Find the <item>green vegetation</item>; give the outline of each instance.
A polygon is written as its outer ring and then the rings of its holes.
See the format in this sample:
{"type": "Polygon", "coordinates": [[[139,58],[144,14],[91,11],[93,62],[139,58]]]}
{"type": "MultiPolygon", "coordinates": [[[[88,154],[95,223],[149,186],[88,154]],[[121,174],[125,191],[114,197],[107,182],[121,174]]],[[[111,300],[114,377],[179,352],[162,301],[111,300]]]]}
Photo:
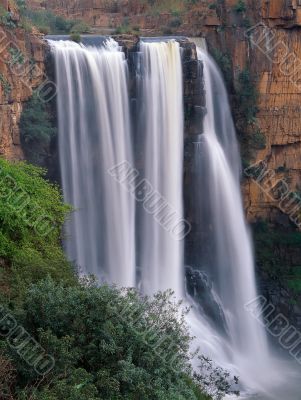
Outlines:
{"type": "Polygon", "coordinates": [[[251,135],[250,139],[250,143],[253,149],[254,148],[256,150],[261,150],[266,148],[266,138],[264,134],[258,129],[251,135]]]}
{"type": "Polygon", "coordinates": [[[10,47],[9,50],[9,52],[11,56],[10,65],[13,65],[11,66],[18,64],[23,65],[25,61],[25,58],[22,52],[18,49],[14,47],[10,47]]]}
{"type": "Polygon", "coordinates": [[[28,102],[24,106],[20,121],[20,133],[22,146],[27,159],[32,163],[43,166],[50,155],[50,147],[53,140],[55,140],[57,132],[51,117],[50,112],[49,105],[41,101],[35,93],[28,102]]]}
{"type": "Polygon", "coordinates": [[[47,10],[32,10],[26,7],[26,1],[18,0],[18,6],[20,11],[21,17],[21,25],[28,30],[30,26],[35,26],[41,32],[45,34],[69,34],[74,33],[79,34],[84,33],[88,33],[90,30],[89,26],[84,22],[79,20],[75,20],[65,19],[64,17],[56,15],[52,12],[47,10]]]}
{"type": "Polygon", "coordinates": [[[71,30],[69,31],[74,34],[79,34],[88,33],[90,32],[90,28],[89,25],[82,21],[74,21],[74,25],[73,23],[71,30]]]}
{"type": "Polygon", "coordinates": [[[120,34],[138,34],[140,30],[140,27],[138,26],[131,26],[129,23],[129,22],[128,18],[124,18],[124,19],[121,26],[117,27],[115,31],[115,34],[119,35],[120,34]]]}
{"type": "MultiPolygon", "coordinates": [[[[288,254],[293,253],[301,247],[301,232],[281,228],[274,229],[264,221],[259,221],[253,226],[256,254],[256,260],[258,265],[268,276],[272,280],[280,281],[284,286],[293,285],[296,289],[300,288],[301,276],[301,269],[291,264],[288,257],[288,254]]],[[[301,289],[298,293],[301,294],[301,289]]]]}
{"type": "Polygon", "coordinates": [[[10,29],[13,29],[17,27],[16,21],[14,19],[12,13],[8,12],[1,4],[0,6],[0,25],[2,24],[6,27],[10,29]]]}
{"type": "Polygon", "coordinates": [[[67,286],[58,284],[49,278],[32,286],[28,292],[22,308],[15,313],[18,321],[55,359],[55,366],[48,375],[40,379],[40,385],[35,384],[39,380],[37,374],[29,368],[9,346],[2,344],[7,358],[12,361],[18,376],[16,386],[19,393],[18,399],[29,398],[37,400],[55,399],[74,400],[89,399],[93,400],[104,399],[147,399],[185,400],[210,399],[202,394],[198,381],[192,375],[187,359],[190,338],[182,318],[176,319],[178,305],[173,303],[169,294],[158,294],[153,300],[143,299],[133,290],[123,291],[105,286],[99,287],[88,281],[81,285],[67,286]],[[170,339],[174,347],[169,347],[170,339]]]}
{"type": "Polygon", "coordinates": [[[44,34],[68,34],[72,32],[83,33],[82,28],[85,32],[87,28],[82,25],[77,21],[72,21],[56,15],[50,11],[46,11],[42,10],[34,11],[28,9],[24,11],[23,16],[25,18],[29,21],[44,34]]]}
{"type": "Polygon", "coordinates": [[[242,13],[246,12],[247,8],[244,0],[238,0],[236,4],[233,6],[233,10],[238,13],[242,13]]]}
{"type": "Polygon", "coordinates": [[[254,151],[264,149],[266,146],[266,139],[264,134],[260,130],[258,126],[257,119],[258,107],[257,105],[259,96],[256,83],[251,75],[249,67],[245,67],[245,69],[239,72],[235,93],[235,114],[236,126],[241,146],[241,151],[244,164],[248,164],[254,156],[254,151]]]}
{"type": "Polygon", "coordinates": [[[70,40],[76,42],[76,43],[80,43],[81,41],[81,35],[78,33],[72,33],[70,36],[70,40]]]}
{"type": "Polygon", "coordinates": [[[1,290],[1,300],[9,302],[22,299],[27,287],[32,283],[48,275],[57,280],[73,281],[73,277],[70,265],[66,260],[61,247],[61,228],[70,209],[62,203],[62,198],[58,188],[43,179],[45,172],[40,169],[24,163],[12,164],[0,158],[0,219],[1,223],[0,238],[0,286],[8,287],[9,296],[6,291],[1,290]]]}
{"type": "Polygon", "coordinates": [[[10,94],[12,89],[10,83],[5,79],[4,75],[0,73],[0,84],[3,91],[6,97],[8,97],[10,94]]]}
{"type": "Polygon", "coordinates": [[[201,0],[141,0],[148,6],[149,6],[147,11],[148,15],[154,15],[152,16],[158,15],[165,12],[170,13],[175,17],[179,17],[185,12],[193,5],[198,4],[201,0]]]}

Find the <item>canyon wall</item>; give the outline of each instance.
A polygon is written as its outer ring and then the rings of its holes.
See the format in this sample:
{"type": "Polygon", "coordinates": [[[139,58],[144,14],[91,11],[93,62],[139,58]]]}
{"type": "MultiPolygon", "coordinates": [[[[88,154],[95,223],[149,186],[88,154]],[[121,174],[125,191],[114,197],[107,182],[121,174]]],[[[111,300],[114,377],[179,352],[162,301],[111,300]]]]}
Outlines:
{"type": "Polygon", "coordinates": [[[30,32],[26,32],[20,25],[20,18],[14,2],[6,0],[0,0],[0,4],[9,14],[2,24],[0,21],[0,155],[4,156],[9,159],[23,159],[23,153],[21,148],[19,123],[24,103],[31,97],[34,89],[38,87],[43,82],[44,76],[44,51],[45,47],[44,43],[38,35],[30,32]]]}

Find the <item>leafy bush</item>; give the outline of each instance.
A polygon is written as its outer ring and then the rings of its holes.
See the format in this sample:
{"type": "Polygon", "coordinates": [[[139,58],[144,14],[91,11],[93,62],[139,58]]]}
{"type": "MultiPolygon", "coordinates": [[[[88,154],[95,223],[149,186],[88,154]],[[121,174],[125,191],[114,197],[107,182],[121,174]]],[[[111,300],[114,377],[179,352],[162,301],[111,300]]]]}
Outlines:
{"type": "Polygon", "coordinates": [[[25,7],[21,12],[22,18],[22,23],[26,22],[27,26],[30,22],[33,25],[43,33],[46,34],[59,34],[82,33],[88,33],[90,30],[89,26],[84,22],[79,20],[75,20],[65,19],[64,17],[56,15],[52,12],[48,10],[31,10],[25,7]]]}
{"type": "Polygon", "coordinates": [[[130,34],[135,32],[139,32],[137,30],[133,28],[129,25],[127,23],[123,23],[122,25],[116,28],[115,33],[116,34],[130,34]]]}
{"type": "Polygon", "coordinates": [[[259,129],[255,131],[253,135],[251,135],[250,142],[251,145],[254,149],[259,150],[265,149],[266,145],[266,137],[259,129]]]}
{"type": "Polygon", "coordinates": [[[71,33],[78,33],[76,34],[88,33],[90,32],[90,28],[89,25],[84,22],[77,22],[79,23],[75,23],[71,29],[71,33]]]}
{"type": "Polygon", "coordinates": [[[21,65],[24,64],[25,60],[25,58],[22,52],[18,49],[14,47],[10,47],[9,50],[9,52],[11,56],[10,65],[14,65],[19,64],[21,65]]]}
{"type": "Polygon", "coordinates": [[[210,398],[202,394],[201,385],[193,375],[189,363],[189,349],[190,337],[183,319],[178,317],[178,304],[173,302],[170,293],[158,294],[152,299],[142,298],[133,290],[119,290],[106,286],[98,287],[87,280],[84,284],[66,288],[49,278],[31,287],[29,291],[23,308],[18,315],[18,320],[55,360],[54,369],[45,377],[39,385],[35,385],[37,378],[35,372],[29,370],[12,350],[6,349],[14,364],[18,374],[17,390],[20,394],[18,399],[29,398],[35,400],[58,399],[71,400],[130,399],[169,400],[204,400],[210,398]]]}
{"type": "Polygon", "coordinates": [[[1,4],[0,7],[0,25],[2,24],[6,27],[10,29],[13,29],[17,27],[16,21],[13,18],[13,17],[12,13],[7,11],[1,4]]]}
{"type": "Polygon", "coordinates": [[[74,280],[71,267],[67,261],[61,247],[61,229],[70,208],[62,203],[61,193],[57,187],[47,182],[43,177],[45,172],[40,169],[24,163],[13,164],[0,158],[0,273],[0,286],[8,287],[9,297],[5,291],[1,291],[1,301],[9,301],[22,298],[28,285],[41,279],[49,274],[56,279],[70,282],[74,280]]]}
{"type": "Polygon", "coordinates": [[[76,43],[80,43],[81,41],[81,35],[78,33],[72,33],[70,36],[70,40],[76,42],[76,43]]]}

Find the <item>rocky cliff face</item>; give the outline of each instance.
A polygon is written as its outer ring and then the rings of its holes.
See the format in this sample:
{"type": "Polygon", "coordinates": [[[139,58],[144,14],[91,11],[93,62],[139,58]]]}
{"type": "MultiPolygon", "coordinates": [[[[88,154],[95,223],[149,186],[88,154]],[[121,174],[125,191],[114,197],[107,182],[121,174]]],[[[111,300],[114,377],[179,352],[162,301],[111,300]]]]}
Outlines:
{"type": "Polygon", "coordinates": [[[0,21],[0,154],[9,159],[22,159],[23,155],[20,143],[19,124],[21,114],[24,102],[32,95],[33,89],[38,87],[43,82],[44,76],[44,46],[43,42],[37,35],[27,32],[22,28],[18,27],[19,21],[19,17],[13,2],[5,0],[0,0],[0,5],[9,12],[7,19],[2,24],[0,21]]]}

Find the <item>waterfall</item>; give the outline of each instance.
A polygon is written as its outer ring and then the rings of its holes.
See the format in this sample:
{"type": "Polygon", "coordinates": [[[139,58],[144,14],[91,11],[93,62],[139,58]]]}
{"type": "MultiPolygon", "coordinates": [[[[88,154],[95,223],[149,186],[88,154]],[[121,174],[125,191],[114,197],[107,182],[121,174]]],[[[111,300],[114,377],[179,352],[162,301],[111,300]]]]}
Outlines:
{"type": "Polygon", "coordinates": [[[266,334],[263,325],[246,310],[245,305],[257,297],[252,244],[245,220],[242,199],[240,191],[240,159],[234,126],[228,101],[226,89],[219,71],[215,64],[204,49],[198,48],[198,58],[203,64],[206,99],[206,114],[204,120],[204,132],[195,144],[194,151],[194,200],[198,222],[202,227],[203,233],[199,256],[200,268],[210,282],[211,297],[222,311],[222,329],[212,323],[208,315],[199,315],[194,311],[189,318],[198,344],[207,355],[231,371],[237,371],[244,386],[279,399],[277,391],[285,379],[278,360],[274,358],[268,345],[266,334]]]}
{"type": "Polygon", "coordinates": [[[185,289],[183,219],[183,143],[184,139],[183,116],[183,86],[180,44],[175,40],[143,40],[140,44],[136,81],[138,90],[136,134],[137,143],[132,143],[132,127],[130,115],[127,61],[117,43],[110,38],[102,47],[87,47],[68,41],[50,41],[55,60],[58,91],[58,108],[60,161],[64,199],[76,209],[66,227],[66,251],[70,260],[74,261],[82,274],[94,274],[102,281],[126,287],[138,287],[145,293],[151,295],[160,290],[173,289],[177,298],[184,298],[184,306],[193,307],[186,319],[195,338],[194,345],[218,364],[240,376],[243,384],[261,393],[273,393],[272,399],[282,399],[284,395],[272,390],[282,384],[278,361],[274,363],[263,327],[245,310],[245,305],[257,297],[252,246],[244,215],[240,186],[241,167],[237,141],[225,87],[220,73],[208,54],[202,40],[198,52],[198,58],[203,64],[207,111],[204,120],[204,133],[197,136],[193,154],[194,215],[196,223],[201,227],[202,237],[199,243],[198,266],[189,269],[189,273],[196,274],[203,283],[201,300],[185,289]],[[140,184],[130,193],[107,172],[125,161],[133,168],[131,186],[140,179],[140,184]]]}
{"type": "Polygon", "coordinates": [[[182,183],[183,167],[183,106],[182,69],[179,43],[175,41],[166,42],[141,42],[140,46],[141,56],[141,73],[142,89],[141,102],[143,106],[141,131],[144,137],[144,176],[152,186],[154,190],[152,197],[148,199],[148,203],[152,203],[156,211],[149,214],[145,208],[141,216],[141,286],[144,293],[153,294],[160,290],[172,289],[178,297],[183,297],[183,241],[175,237],[167,226],[177,222],[177,218],[181,219],[183,215],[182,183]]]}
{"type": "Polygon", "coordinates": [[[133,162],[131,139],[131,131],[127,79],[128,72],[124,54],[114,40],[109,40],[103,48],[85,47],[69,41],[50,42],[55,59],[58,94],[59,139],[61,173],[65,201],[73,206],[75,210],[67,227],[67,233],[73,240],[66,240],[66,250],[69,258],[77,264],[82,273],[94,274],[100,279],[123,286],[135,286],[135,251],[134,228],[135,205],[133,197],[109,176],[108,170],[123,161],[133,162]]]}

